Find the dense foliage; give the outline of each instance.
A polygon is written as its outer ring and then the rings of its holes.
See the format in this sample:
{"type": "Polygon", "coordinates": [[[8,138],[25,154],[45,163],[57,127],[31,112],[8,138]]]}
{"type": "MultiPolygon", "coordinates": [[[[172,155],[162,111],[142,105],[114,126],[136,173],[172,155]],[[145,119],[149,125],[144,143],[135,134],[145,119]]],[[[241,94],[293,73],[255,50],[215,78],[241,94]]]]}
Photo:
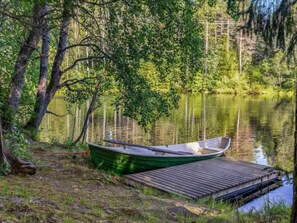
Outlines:
{"type": "MultiPolygon", "coordinates": [[[[21,44],[31,32],[28,27],[32,21],[34,4],[48,4],[50,8],[47,24],[50,28],[50,47],[48,73],[49,71],[48,83],[53,81],[55,61],[61,50],[57,48],[59,44],[60,22],[63,16],[63,7],[68,12],[69,24],[65,56],[61,60],[60,75],[57,86],[52,95],[56,94],[66,96],[67,101],[71,103],[82,103],[91,97],[94,92],[95,83],[100,79],[99,95],[113,93],[117,96],[114,103],[124,109],[124,114],[138,120],[144,127],[156,120],[163,114],[167,113],[171,108],[176,107],[178,98],[176,92],[181,91],[258,94],[268,92],[291,91],[293,87],[295,75],[295,65],[286,63],[283,59],[285,55],[273,48],[268,49],[263,41],[243,35],[241,28],[242,22],[236,14],[237,6],[230,1],[228,10],[224,1],[200,1],[194,2],[172,1],[169,7],[167,0],[156,3],[149,1],[134,1],[128,4],[121,1],[116,1],[106,4],[100,1],[88,2],[81,1],[73,2],[42,1],[21,1],[15,2],[1,1],[1,12],[0,53],[2,57],[1,64],[1,103],[5,103],[10,90],[12,74],[15,68],[14,63],[21,44]]],[[[18,115],[16,120],[22,125],[27,122],[33,111],[40,72],[39,63],[42,42],[40,41],[36,49],[30,57],[26,70],[25,83],[22,93],[18,115]]]]}
{"type": "Polygon", "coordinates": [[[295,77],[295,64],[291,61],[288,63],[285,59],[285,54],[281,52],[275,47],[266,46],[264,36],[247,35],[244,17],[239,17],[241,9],[250,5],[245,1],[228,1],[227,5],[225,1],[216,1],[215,5],[211,7],[205,3],[198,11],[197,15],[204,29],[201,35],[204,39],[204,66],[202,66],[196,77],[195,82],[191,84],[191,89],[198,91],[202,91],[222,93],[235,93],[256,94],[293,91],[294,87],[293,85],[295,77]]]}
{"type": "MultiPolygon", "coordinates": [[[[58,52],[56,47],[59,43],[59,26],[64,7],[68,7],[70,15],[69,25],[68,44],[61,67],[62,72],[57,94],[66,96],[68,102],[83,102],[93,94],[96,79],[100,76],[101,80],[100,94],[111,92],[118,94],[116,104],[125,108],[125,114],[138,120],[144,125],[154,121],[163,113],[176,106],[177,98],[175,92],[182,91],[259,94],[267,92],[292,90],[295,66],[287,63],[282,59],[284,54],[272,49],[268,51],[261,41],[256,42],[251,38],[242,35],[240,28],[242,22],[235,16],[231,17],[227,13],[227,6],[224,1],[200,1],[194,2],[172,1],[169,8],[167,1],[161,1],[157,3],[149,1],[134,1],[128,4],[122,1],[106,4],[96,1],[92,4],[80,2],[73,2],[66,6],[54,1],[49,1],[50,11],[48,24],[51,28],[49,63],[48,72],[52,72],[54,59],[58,52]]],[[[10,84],[16,58],[20,45],[29,34],[30,29],[26,29],[31,21],[32,11],[35,1],[20,1],[16,2],[2,1],[2,8],[1,12],[0,53],[2,57],[1,64],[1,93],[5,99],[9,93],[10,84]]],[[[39,76],[39,59],[41,48],[41,41],[31,56],[27,67],[25,84],[22,92],[21,105],[18,114],[23,114],[19,120],[22,124],[26,123],[34,108],[35,94],[39,76]]]]}
{"type": "Polygon", "coordinates": [[[63,2],[53,1],[21,1],[15,2],[1,1],[1,56],[6,59],[1,61],[3,101],[8,101],[4,118],[11,122],[18,123],[24,125],[30,116],[29,126],[38,127],[48,105],[55,94],[65,95],[69,102],[82,102],[93,96],[95,83],[100,81],[99,95],[112,91],[118,95],[115,102],[117,106],[124,108],[125,114],[139,121],[144,127],[178,104],[177,90],[197,72],[200,63],[202,42],[199,32],[201,28],[194,15],[197,10],[198,3],[185,1],[160,1],[156,2],[146,1],[134,1],[130,3],[122,1],[105,2],[97,1],[67,1],[63,2]],[[46,70],[47,84],[42,87],[40,81],[42,70],[38,62],[49,53],[46,70]],[[51,50],[41,54],[45,43],[44,38],[46,34],[45,30],[49,30],[48,38],[51,50]],[[38,107],[40,103],[40,91],[36,97],[36,87],[45,89],[43,105],[42,109],[38,107]],[[149,75],[145,66],[154,67],[155,79],[149,75]],[[42,31],[42,40],[36,43],[30,37],[39,38],[42,31]],[[14,118],[15,113],[22,114],[20,118],[14,118]],[[156,83],[162,83],[161,88],[155,87],[156,83]],[[29,40],[37,46],[29,45],[29,40]],[[40,119],[36,125],[36,116],[40,119]]]}

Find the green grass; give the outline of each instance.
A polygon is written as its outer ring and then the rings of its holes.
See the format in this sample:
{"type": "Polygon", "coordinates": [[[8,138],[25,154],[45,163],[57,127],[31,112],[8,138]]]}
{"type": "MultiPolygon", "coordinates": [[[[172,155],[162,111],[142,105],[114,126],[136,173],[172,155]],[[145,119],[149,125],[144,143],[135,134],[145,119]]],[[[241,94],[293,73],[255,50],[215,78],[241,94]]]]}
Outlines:
{"type": "Polygon", "coordinates": [[[242,213],[238,215],[238,219],[242,222],[250,221],[265,222],[281,222],[283,223],[290,222],[290,217],[291,211],[290,207],[286,205],[283,201],[278,201],[274,202],[270,200],[266,200],[262,208],[258,209],[252,209],[250,212],[246,213],[242,213]]]}
{"type": "MultiPolygon", "coordinates": [[[[238,213],[235,208],[230,205],[223,202],[217,202],[210,200],[205,201],[201,200],[196,202],[177,195],[170,195],[151,188],[145,187],[137,189],[129,187],[123,184],[121,177],[113,176],[99,170],[95,169],[83,158],[78,157],[74,159],[70,156],[46,156],[39,155],[34,157],[34,161],[37,166],[37,171],[36,175],[27,177],[13,176],[1,177],[0,182],[0,221],[15,222],[56,222],[60,223],[69,222],[98,222],[99,220],[103,222],[144,222],[148,223],[163,222],[184,222],[195,223],[220,222],[229,223],[240,222],[244,223],[251,222],[260,222],[259,219],[263,222],[268,222],[272,219],[281,219],[281,222],[288,222],[289,218],[290,210],[282,204],[273,205],[272,202],[268,203],[263,210],[252,213],[238,213]]],[[[48,148],[48,145],[39,144],[31,149],[40,148],[48,148]]],[[[55,149],[61,151],[59,147],[55,149]]]]}
{"type": "Polygon", "coordinates": [[[145,194],[143,195],[153,196],[157,196],[161,194],[161,192],[156,189],[148,187],[141,187],[140,189],[141,193],[145,194]]]}

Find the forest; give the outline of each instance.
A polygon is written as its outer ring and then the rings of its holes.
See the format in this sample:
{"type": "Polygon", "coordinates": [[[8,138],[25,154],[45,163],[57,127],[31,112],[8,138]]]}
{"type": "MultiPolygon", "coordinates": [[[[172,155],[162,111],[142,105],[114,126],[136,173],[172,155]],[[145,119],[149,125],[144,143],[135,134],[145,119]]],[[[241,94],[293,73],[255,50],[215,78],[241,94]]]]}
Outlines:
{"type": "MultiPolygon", "coordinates": [[[[87,108],[80,133],[69,142],[70,147],[85,144],[86,133],[91,121],[91,115],[102,107],[102,97],[113,95],[112,105],[147,131],[161,118],[177,107],[182,93],[249,95],[255,96],[266,95],[293,97],[296,90],[296,66],[294,55],[296,42],[296,2],[292,0],[269,1],[261,0],[227,0],[161,0],[157,1],[145,0],[23,0],[0,0],[0,170],[4,176],[12,174],[19,175],[34,175],[38,169],[34,163],[27,161],[32,158],[29,141],[37,142],[41,124],[47,115],[62,116],[49,109],[51,102],[58,97],[63,97],[69,107],[74,104],[81,105],[87,102],[87,108]]],[[[296,204],[297,136],[295,136],[294,152],[293,199],[291,222],[297,222],[296,204]]]]}
{"type": "MultiPolygon", "coordinates": [[[[176,101],[172,93],[179,92],[227,93],[238,94],[292,94],[294,86],[295,63],[284,61],[285,53],[277,48],[268,47],[261,36],[243,34],[243,18],[235,18],[227,13],[227,4],[223,1],[214,4],[202,1],[193,6],[175,2],[175,14],[180,18],[166,17],[166,12],[159,12],[152,8],[142,9],[140,3],[135,3],[130,11],[125,12],[126,20],[119,15],[113,18],[107,3],[98,3],[74,4],[67,12],[63,12],[63,4],[52,0],[46,8],[37,8],[36,1],[17,1],[12,3],[3,1],[1,19],[1,54],[3,58],[1,62],[1,96],[4,102],[9,96],[9,111],[4,112],[4,122],[14,121],[26,128],[38,128],[51,100],[55,95],[64,96],[69,103],[82,103],[95,94],[103,95],[111,93],[119,96],[116,103],[120,106],[125,103],[129,109],[126,113],[146,125],[145,114],[137,115],[143,111],[134,111],[131,104],[138,101],[128,101],[123,95],[123,90],[127,97],[131,93],[128,85],[143,86],[142,97],[149,97],[144,94],[165,94],[169,101],[163,109],[169,109],[176,101]],[[155,24],[148,25],[144,19],[134,17],[140,13],[162,13],[155,24]],[[34,30],[28,29],[28,23],[32,26],[47,26],[34,30]],[[63,13],[69,13],[69,20],[61,21],[63,13]],[[161,32],[167,24],[171,29],[161,32]],[[27,47],[30,40],[35,47],[27,47]],[[151,41],[156,41],[154,47],[151,46],[151,41]],[[19,114],[23,114],[21,119],[16,118],[19,114]],[[32,16],[37,24],[32,24],[32,16]],[[45,16],[40,14],[50,14],[45,16]]],[[[114,10],[121,7],[121,14],[126,10],[124,4],[117,3],[114,10]]]]}

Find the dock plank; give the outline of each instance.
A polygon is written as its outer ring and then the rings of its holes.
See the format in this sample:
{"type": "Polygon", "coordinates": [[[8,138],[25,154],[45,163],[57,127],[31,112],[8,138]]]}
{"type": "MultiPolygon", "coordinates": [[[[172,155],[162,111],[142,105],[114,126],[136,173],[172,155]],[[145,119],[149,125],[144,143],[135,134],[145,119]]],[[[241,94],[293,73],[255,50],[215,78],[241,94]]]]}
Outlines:
{"type": "MultiPolygon", "coordinates": [[[[211,172],[213,173],[207,172],[207,173],[199,171],[184,171],[180,172],[176,171],[174,172],[176,176],[177,177],[171,176],[173,178],[181,178],[179,177],[183,175],[190,176],[193,180],[197,179],[201,182],[205,181],[210,183],[212,182],[219,185],[230,185],[230,183],[234,183],[239,182],[239,183],[244,179],[249,180],[252,178],[250,177],[243,177],[240,179],[238,178],[242,176],[236,175],[231,175],[233,174],[226,175],[222,175],[225,173],[220,171],[218,175],[218,172],[211,172]]],[[[161,174],[158,170],[158,172],[154,172],[150,173],[153,175],[157,175],[161,177],[163,177],[165,172],[161,172],[161,174]]]]}
{"type": "MultiPolygon", "coordinates": [[[[199,185],[195,184],[193,184],[194,181],[185,180],[185,179],[181,177],[179,178],[161,177],[153,177],[153,176],[148,180],[150,181],[160,183],[165,183],[168,185],[175,185],[179,187],[180,189],[189,190],[189,191],[192,190],[195,192],[203,192],[201,193],[210,192],[220,189],[220,188],[214,185],[208,184],[205,182],[200,182],[200,184],[199,185]]],[[[146,179],[148,178],[144,178],[142,179],[146,179]]]]}
{"type": "Polygon", "coordinates": [[[270,180],[280,178],[280,172],[271,169],[271,167],[248,162],[235,160],[224,157],[219,158],[190,163],[182,165],[143,172],[127,175],[124,177],[124,181],[129,185],[136,186],[139,184],[153,187],[165,192],[177,194],[188,197],[192,199],[196,199],[208,197],[217,198],[227,195],[251,186],[261,184],[270,180]]]}

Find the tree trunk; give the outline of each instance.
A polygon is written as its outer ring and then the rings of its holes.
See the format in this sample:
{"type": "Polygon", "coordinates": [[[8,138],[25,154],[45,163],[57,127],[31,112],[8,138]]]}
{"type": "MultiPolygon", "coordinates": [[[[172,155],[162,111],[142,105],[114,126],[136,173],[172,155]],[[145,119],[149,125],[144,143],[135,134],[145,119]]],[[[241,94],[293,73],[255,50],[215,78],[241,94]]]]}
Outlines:
{"type": "Polygon", "coordinates": [[[99,92],[100,82],[101,84],[101,79],[99,78],[96,83],[95,88],[90,105],[87,111],[87,112],[84,123],[82,130],[79,136],[78,137],[72,144],[73,145],[77,144],[84,136],[87,130],[89,124],[89,120],[90,116],[94,110],[96,102],[97,97],[99,92]]]}
{"type": "Polygon", "coordinates": [[[242,48],[243,34],[242,28],[240,31],[239,44],[239,73],[241,76],[242,72],[242,51],[243,53],[242,48]]]}
{"type": "Polygon", "coordinates": [[[27,66],[29,62],[30,57],[32,53],[35,49],[38,43],[42,33],[42,29],[44,22],[44,18],[47,12],[46,9],[46,5],[41,5],[39,1],[37,1],[33,9],[33,18],[31,30],[26,40],[22,45],[20,50],[18,54],[13,75],[10,89],[10,93],[8,97],[7,108],[8,109],[3,120],[5,125],[11,127],[13,120],[18,109],[22,91],[25,81],[25,74],[27,66]]]}
{"type": "MultiPolygon", "coordinates": [[[[45,104],[46,91],[46,87],[48,72],[48,62],[50,46],[50,31],[47,24],[47,20],[43,30],[42,39],[42,56],[40,62],[40,73],[38,86],[35,105],[34,107],[34,111],[27,124],[25,128],[30,129],[38,129],[39,126],[42,120],[40,113],[44,110],[45,104]]],[[[49,7],[47,7],[47,12],[49,11],[49,7]]]]}
{"type": "Polygon", "coordinates": [[[30,122],[26,125],[35,128],[36,130],[38,129],[45,114],[48,106],[55,94],[59,87],[60,80],[62,75],[61,70],[61,66],[64,59],[65,53],[65,49],[67,46],[68,36],[68,32],[70,17],[69,9],[68,5],[70,4],[69,0],[65,0],[64,5],[64,6],[60,28],[60,32],[58,48],[55,57],[52,68],[51,77],[49,84],[47,87],[42,103],[39,103],[39,99],[37,96],[36,103],[36,108],[35,108],[38,113],[36,113],[31,117],[30,122]],[[30,124],[33,123],[35,124],[30,124]]]}
{"type": "Polygon", "coordinates": [[[296,79],[295,94],[295,122],[294,147],[294,160],[293,179],[293,200],[291,212],[291,222],[293,223],[297,223],[297,81],[296,79]]]}
{"type": "Polygon", "coordinates": [[[11,166],[11,170],[13,174],[15,174],[28,175],[26,174],[32,175],[36,173],[36,169],[35,165],[30,162],[27,162],[20,159],[16,157],[5,147],[3,139],[2,128],[2,121],[0,117],[0,161],[0,165],[2,165],[5,161],[11,166]]]}
{"type": "Polygon", "coordinates": [[[205,81],[206,81],[206,77],[208,73],[208,56],[209,40],[209,25],[208,21],[206,21],[205,34],[205,54],[207,57],[207,59],[204,65],[203,83],[204,86],[206,86],[205,81]]]}
{"type": "Polygon", "coordinates": [[[226,46],[226,50],[229,51],[229,47],[230,35],[230,27],[229,18],[227,21],[227,35],[226,46]]]}

